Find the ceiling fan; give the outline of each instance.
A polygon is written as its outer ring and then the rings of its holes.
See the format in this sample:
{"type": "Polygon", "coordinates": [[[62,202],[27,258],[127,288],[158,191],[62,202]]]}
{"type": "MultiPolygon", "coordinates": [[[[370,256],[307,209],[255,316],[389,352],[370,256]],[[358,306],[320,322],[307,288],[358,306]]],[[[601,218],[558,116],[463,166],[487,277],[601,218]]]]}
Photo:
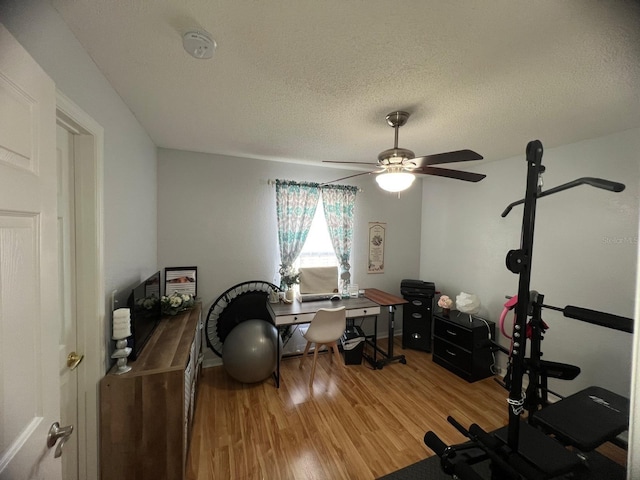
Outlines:
{"type": "Polygon", "coordinates": [[[471,182],[477,182],[483,179],[487,175],[435,167],[433,165],[484,159],[481,155],[468,149],[418,157],[410,150],[398,147],[398,132],[400,127],[406,124],[410,114],[404,111],[396,111],[386,115],[386,121],[395,131],[395,140],[393,148],[384,151],[379,154],[377,163],[340,161],[323,161],[327,163],[356,164],[375,165],[380,169],[372,172],[365,172],[341,178],[328,183],[332,183],[357,176],[376,173],[376,180],[382,189],[392,192],[399,192],[409,188],[415,178],[415,174],[423,174],[441,176],[471,182]]]}

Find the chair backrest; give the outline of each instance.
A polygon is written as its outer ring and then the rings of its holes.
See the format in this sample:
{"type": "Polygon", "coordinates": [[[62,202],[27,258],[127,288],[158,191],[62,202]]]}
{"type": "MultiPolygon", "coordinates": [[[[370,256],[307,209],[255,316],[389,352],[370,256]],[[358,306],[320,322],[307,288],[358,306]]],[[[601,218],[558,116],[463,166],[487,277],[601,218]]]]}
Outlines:
{"type": "Polygon", "coordinates": [[[317,343],[333,342],[340,338],[346,329],[346,308],[343,306],[331,309],[319,309],[316,313],[305,335],[308,340],[317,343]]]}

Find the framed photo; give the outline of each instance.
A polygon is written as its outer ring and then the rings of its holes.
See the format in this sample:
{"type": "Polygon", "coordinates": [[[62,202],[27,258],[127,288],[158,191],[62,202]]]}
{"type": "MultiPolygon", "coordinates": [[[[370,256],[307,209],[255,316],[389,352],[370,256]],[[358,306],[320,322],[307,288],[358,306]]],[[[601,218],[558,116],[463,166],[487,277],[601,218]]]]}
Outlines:
{"type": "Polygon", "coordinates": [[[369,222],[369,244],[368,267],[368,273],[384,273],[384,253],[385,245],[386,223],[376,222],[369,222]]]}
{"type": "Polygon", "coordinates": [[[197,297],[197,267],[194,266],[190,267],[169,267],[165,268],[165,295],[168,296],[173,293],[190,294],[194,297],[197,297]]]}

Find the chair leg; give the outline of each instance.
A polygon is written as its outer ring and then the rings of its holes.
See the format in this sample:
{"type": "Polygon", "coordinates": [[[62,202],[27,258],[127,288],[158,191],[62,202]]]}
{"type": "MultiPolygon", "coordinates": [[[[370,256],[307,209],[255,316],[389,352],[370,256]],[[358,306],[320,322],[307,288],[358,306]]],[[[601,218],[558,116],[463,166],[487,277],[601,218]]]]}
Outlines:
{"type": "Polygon", "coordinates": [[[317,344],[314,350],[313,358],[313,362],[312,366],[310,379],[309,386],[312,386],[316,367],[318,352],[320,348],[321,345],[317,344]]]}
{"type": "Polygon", "coordinates": [[[305,349],[300,360],[299,368],[301,369],[302,368],[307,355],[310,348],[312,342],[307,341],[305,349]]]}

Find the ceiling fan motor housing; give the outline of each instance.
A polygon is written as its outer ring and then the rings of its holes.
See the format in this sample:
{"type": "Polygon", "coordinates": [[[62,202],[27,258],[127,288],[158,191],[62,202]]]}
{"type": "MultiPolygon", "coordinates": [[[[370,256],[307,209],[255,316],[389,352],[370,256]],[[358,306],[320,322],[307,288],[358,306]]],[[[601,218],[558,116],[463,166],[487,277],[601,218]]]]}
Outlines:
{"type": "Polygon", "coordinates": [[[393,148],[381,152],[378,156],[379,163],[385,165],[389,165],[397,163],[400,164],[405,160],[409,160],[415,158],[414,152],[410,150],[402,148],[393,148]]]}

